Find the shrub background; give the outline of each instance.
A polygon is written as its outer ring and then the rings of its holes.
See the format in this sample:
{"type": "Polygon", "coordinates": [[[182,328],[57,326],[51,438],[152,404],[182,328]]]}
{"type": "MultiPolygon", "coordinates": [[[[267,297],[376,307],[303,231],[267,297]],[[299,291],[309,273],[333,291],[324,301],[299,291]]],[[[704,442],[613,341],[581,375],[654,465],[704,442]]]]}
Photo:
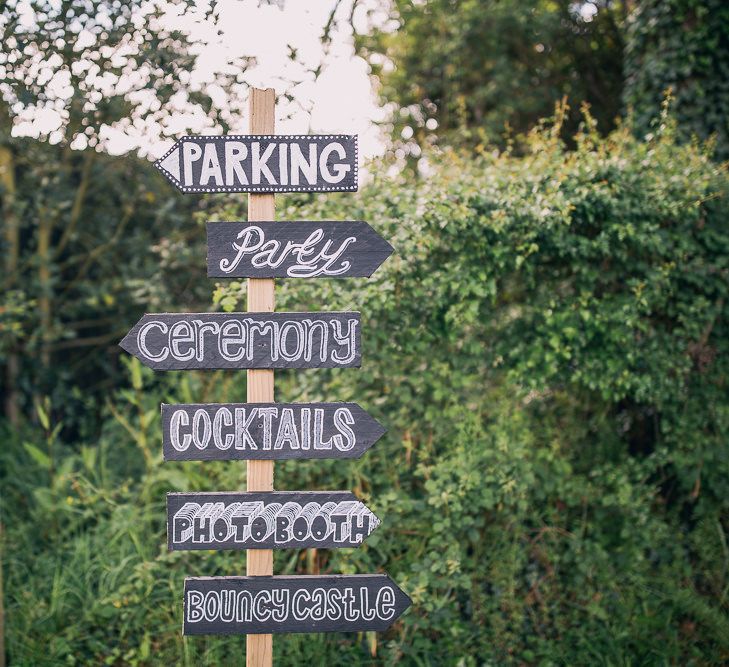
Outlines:
{"type": "MultiPolygon", "coordinates": [[[[361,550],[281,552],[274,558],[277,572],[360,572],[385,570],[413,597],[414,607],[384,635],[279,635],[274,643],[276,664],[575,664],[721,664],[729,658],[727,512],[729,407],[727,401],[729,237],[726,172],[697,145],[676,145],[674,123],[664,114],[652,140],[639,141],[624,127],[601,139],[588,115],[571,151],[564,149],[559,116],[530,135],[519,157],[506,152],[467,159],[454,153],[432,158],[438,172],[430,179],[379,179],[356,195],[346,195],[348,218],[369,220],[398,251],[369,281],[283,281],[277,290],[279,308],[361,309],[363,316],[363,368],[358,371],[310,371],[277,373],[277,400],[356,400],[391,430],[361,461],[298,462],[276,465],[277,488],[352,488],[384,521],[361,550]]],[[[234,664],[243,650],[242,638],[182,638],[178,630],[183,576],[241,573],[244,554],[167,553],[164,542],[164,492],[243,488],[243,464],[161,464],[159,402],[245,400],[243,373],[153,373],[125,359],[131,384],[110,396],[101,438],[66,444],[49,416],[54,406],[38,406],[40,428],[4,434],[5,561],[10,653],[15,664],[234,664]]],[[[336,219],[345,196],[285,198],[277,211],[282,219],[336,219]]],[[[243,306],[244,284],[218,285],[213,301],[227,311],[243,306]]],[[[204,219],[235,219],[246,212],[223,200],[199,217],[197,233],[202,244],[204,219]]]]}
{"type": "MultiPolygon", "coordinates": [[[[397,249],[371,280],[278,281],[277,307],[295,310],[361,310],[364,352],[362,369],[276,372],[278,401],[357,401],[390,431],[360,460],[277,463],[277,489],[350,489],[375,510],[384,523],[360,550],[285,550],[274,556],[277,573],[389,573],[416,604],[385,634],[278,635],[273,646],[277,665],[723,665],[729,663],[729,210],[727,169],[728,10],[722,0],[371,0],[355,22],[353,5],[337,0],[320,36],[323,61],[318,68],[289,45],[290,71],[316,83],[343,28],[360,66],[369,69],[385,117],[386,155],[367,167],[374,180],[357,194],[277,196],[278,219],[364,219],[397,249]]],[[[106,155],[103,134],[111,128],[152,140],[195,118],[220,132],[242,127],[250,58],[237,56],[214,73],[214,92],[196,72],[197,60],[229,26],[212,5],[185,0],[174,6],[199,28],[196,42],[147,0],[7,0],[0,11],[0,394],[0,560],[5,626],[0,655],[12,665],[226,665],[243,663],[243,637],[181,637],[183,577],[190,575],[240,575],[246,567],[243,552],[166,552],[165,492],[245,489],[244,463],[161,463],[160,402],[246,401],[244,372],[152,372],[119,351],[117,343],[144,311],[237,310],[245,305],[245,282],[214,284],[205,277],[205,221],[246,219],[245,196],[186,197],[175,192],[142,157],[106,155]],[[18,124],[49,109],[59,113],[60,126],[33,138],[13,136],[18,124]]],[[[296,80],[278,99],[296,98],[296,80]]],[[[277,12],[278,3],[261,3],[260,11],[277,12]]]]}

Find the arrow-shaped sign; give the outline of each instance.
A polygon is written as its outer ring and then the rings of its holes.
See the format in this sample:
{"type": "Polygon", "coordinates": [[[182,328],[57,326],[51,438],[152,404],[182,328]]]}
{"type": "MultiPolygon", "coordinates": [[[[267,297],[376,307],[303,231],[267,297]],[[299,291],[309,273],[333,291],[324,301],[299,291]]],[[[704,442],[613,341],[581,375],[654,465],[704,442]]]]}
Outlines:
{"type": "Polygon", "coordinates": [[[392,246],[364,221],[320,222],[297,221],[293,222],[212,222],[207,224],[207,254],[208,277],[221,278],[265,278],[288,277],[313,278],[338,277],[369,277],[393,252],[392,246]]]}
{"type": "Polygon", "coordinates": [[[169,550],[320,548],[359,547],[381,522],[368,508],[351,493],[343,491],[298,492],[269,492],[167,493],[167,533],[169,550]]]}
{"type": "Polygon", "coordinates": [[[380,574],[364,575],[318,575],[235,577],[202,577],[185,579],[183,635],[296,633],[342,631],[383,631],[393,624],[413,602],[387,575],[380,574]]]}
{"type": "Polygon", "coordinates": [[[146,314],[140,319],[120,343],[122,348],[139,359],[145,365],[157,370],[280,368],[328,368],[359,367],[361,358],[360,337],[360,314],[355,312],[302,313],[267,312],[263,313],[168,313],[146,314]]]}
{"type": "Polygon", "coordinates": [[[357,137],[353,135],[230,135],[226,136],[185,136],[178,140],[168,152],[153,164],[180,190],[186,193],[238,192],[272,192],[355,191],[358,185],[358,164],[357,137]]]}
{"type": "Polygon", "coordinates": [[[269,403],[231,403],[227,404],[161,404],[164,460],[222,460],[359,458],[386,432],[385,428],[356,403],[307,403],[291,404],[269,403]]]}

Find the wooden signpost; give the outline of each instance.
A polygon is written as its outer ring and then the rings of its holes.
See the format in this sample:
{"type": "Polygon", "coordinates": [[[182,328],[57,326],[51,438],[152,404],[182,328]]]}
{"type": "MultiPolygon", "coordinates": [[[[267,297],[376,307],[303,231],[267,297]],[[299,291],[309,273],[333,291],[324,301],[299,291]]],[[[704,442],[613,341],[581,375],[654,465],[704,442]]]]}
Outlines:
{"type": "MultiPolygon", "coordinates": [[[[275,96],[273,89],[260,90],[252,89],[249,102],[250,120],[249,129],[252,134],[274,134],[274,118],[275,96]]],[[[247,371],[247,401],[253,403],[269,403],[274,401],[274,371],[269,369],[252,369],[247,371]]],[[[270,279],[249,278],[247,289],[247,311],[275,311],[274,281],[270,279]]],[[[271,667],[273,650],[271,633],[246,636],[246,667],[271,667]]],[[[273,491],[274,473],[274,463],[270,460],[247,460],[246,491],[273,491]]],[[[248,221],[275,220],[275,198],[273,194],[250,194],[248,198],[248,221]]],[[[247,576],[271,576],[273,572],[273,550],[248,550],[246,558],[247,576]]]]}
{"type": "Polygon", "coordinates": [[[212,369],[326,368],[359,367],[361,354],[360,337],[360,315],[356,312],[301,313],[166,313],[146,314],[136,323],[120,344],[126,351],[135,356],[145,365],[156,370],[212,369]]]}
{"type": "Polygon", "coordinates": [[[253,277],[259,278],[290,277],[306,278],[345,277],[369,277],[392,254],[393,248],[364,221],[341,222],[272,222],[244,223],[212,222],[207,224],[208,257],[208,276],[216,278],[253,277]]]}
{"type": "Polygon", "coordinates": [[[299,491],[293,492],[241,493],[167,493],[167,531],[168,550],[318,548],[358,547],[379,526],[380,520],[350,492],[342,491],[312,492],[299,491]]]}
{"type": "MultiPolygon", "coordinates": [[[[251,127],[252,135],[204,136],[184,136],[154,165],[180,190],[186,193],[239,192],[296,192],[355,191],[358,186],[358,156],[356,135],[284,135],[262,134],[251,127]]],[[[273,125],[273,120],[258,117],[262,123],[273,125]]]]}
{"type": "Polygon", "coordinates": [[[355,403],[312,403],[290,404],[266,403],[245,403],[241,404],[161,404],[164,460],[226,460],[283,459],[359,458],[386,432],[385,428],[355,403]]]}
{"type": "Polygon", "coordinates": [[[387,575],[381,574],[313,576],[312,575],[261,577],[209,577],[189,578],[185,579],[183,635],[207,634],[278,633],[385,631],[410,606],[411,600],[387,575]]]}
{"type": "Polygon", "coordinates": [[[272,633],[386,630],[412,602],[385,574],[273,577],[273,549],[359,547],[380,522],[370,509],[348,491],[273,492],[273,460],[282,459],[354,458],[363,455],[386,430],[355,403],[274,404],[274,368],[345,368],[361,366],[360,313],[353,312],[274,313],[274,278],[368,277],[389,257],[393,248],[364,222],[275,222],[274,192],[328,192],[358,189],[357,138],[350,135],[274,135],[274,90],[251,90],[249,135],[182,137],[155,165],[178,189],[185,193],[248,192],[248,222],[208,222],[208,276],[248,279],[248,313],[161,313],[144,315],[121,342],[121,347],[155,370],[214,369],[247,369],[247,403],[162,405],[164,459],[169,460],[247,460],[246,492],[171,493],[166,497],[169,550],[247,549],[247,576],[185,579],[183,634],[247,634],[246,665],[268,667],[272,664],[272,633]]]}

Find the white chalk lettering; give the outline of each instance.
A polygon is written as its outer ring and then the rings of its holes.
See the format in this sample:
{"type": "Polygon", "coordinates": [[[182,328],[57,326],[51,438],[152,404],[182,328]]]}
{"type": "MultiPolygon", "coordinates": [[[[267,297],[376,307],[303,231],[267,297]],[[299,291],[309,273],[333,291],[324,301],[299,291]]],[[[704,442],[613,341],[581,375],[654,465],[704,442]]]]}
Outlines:
{"type": "Polygon", "coordinates": [[[356,188],[357,172],[357,148],[353,138],[332,135],[312,136],[255,136],[231,135],[227,137],[185,137],[157,162],[156,166],[179,187],[192,192],[250,190],[330,191],[356,188]]]}
{"type": "Polygon", "coordinates": [[[189,141],[183,143],[182,149],[183,157],[183,171],[185,179],[184,182],[184,186],[190,186],[194,184],[193,175],[193,163],[200,159],[202,155],[202,148],[197,144],[189,141]]]}
{"type": "Polygon", "coordinates": [[[202,607],[203,609],[204,596],[202,592],[194,590],[189,590],[187,593],[186,606],[185,604],[187,621],[192,623],[199,622],[203,617],[202,607]]]}
{"type": "Polygon", "coordinates": [[[332,540],[335,544],[359,544],[379,526],[379,520],[362,502],[348,500],[339,502],[309,502],[304,505],[291,501],[285,503],[241,502],[187,502],[172,516],[171,529],[173,543],[177,545],[196,544],[214,545],[226,543],[232,539],[236,543],[241,544],[251,541],[262,542],[270,538],[277,545],[299,542],[332,540]]]}
{"type": "Polygon", "coordinates": [[[189,418],[187,412],[184,410],[176,410],[173,414],[170,420],[170,437],[171,443],[175,450],[182,452],[187,451],[192,440],[191,435],[187,433],[183,435],[182,440],[180,438],[180,429],[189,425],[189,418]]]}
{"type": "Polygon", "coordinates": [[[333,410],[304,407],[298,408],[300,414],[297,420],[294,408],[269,406],[253,407],[236,407],[231,411],[227,406],[198,408],[194,412],[180,407],[171,413],[169,424],[170,443],[175,450],[185,453],[193,443],[199,450],[214,449],[224,451],[233,448],[240,451],[261,449],[265,451],[278,450],[292,451],[302,449],[349,451],[357,445],[357,437],[353,427],[357,423],[349,407],[339,407],[333,410]]]}
{"type": "Polygon", "coordinates": [[[244,185],[248,185],[248,180],[242,165],[248,154],[248,148],[243,142],[229,141],[225,143],[225,169],[226,167],[225,182],[226,186],[231,186],[240,184],[244,185]]]}
{"type": "Polygon", "coordinates": [[[347,349],[346,354],[342,356],[335,349],[332,353],[332,359],[338,363],[343,364],[348,364],[353,360],[356,354],[355,344],[356,340],[356,329],[359,322],[354,317],[347,320],[348,327],[346,335],[342,333],[342,323],[336,320],[330,321],[334,332],[334,338],[337,344],[342,345],[347,349]]]}
{"type": "Polygon", "coordinates": [[[214,185],[218,186],[223,185],[223,177],[215,143],[210,142],[205,144],[200,181],[200,185],[207,185],[211,177],[214,179],[214,185]]]}
{"type": "Polygon", "coordinates": [[[256,591],[242,590],[233,587],[216,590],[201,591],[193,589],[187,591],[185,610],[186,622],[190,624],[218,621],[244,623],[257,623],[270,622],[279,624],[328,620],[332,622],[381,621],[392,621],[396,612],[396,595],[392,586],[386,585],[376,589],[363,585],[333,586],[321,585],[310,590],[306,588],[293,589],[273,586],[256,591]]]}
{"type": "Polygon", "coordinates": [[[221,271],[231,274],[246,257],[250,255],[250,265],[257,268],[277,268],[289,261],[295,262],[286,269],[287,276],[309,278],[319,276],[336,276],[346,273],[351,267],[351,261],[341,259],[349,246],[357,241],[356,236],[349,236],[335,244],[333,240],[325,237],[325,231],[321,228],[316,229],[302,242],[288,241],[284,244],[276,240],[266,240],[265,233],[261,227],[252,225],[242,230],[231,245],[236,254],[232,259],[222,258],[219,264],[221,271]]]}
{"type": "Polygon", "coordinates": [[[336,367],[351,365],[358,355],[357,343],[358,319],[354,317],[340,320],[331,318],[279,319],[265,319],[249,317],[211,318],[184,319],[186,315],[181,315],[179,320],[149,320],[140,325],[135,335],[139,358],[143,361],[170,364],[187,364],[221,362],[229,363],[263,361],[270,363],[319,363],[336,367]]]}
{"type": "Polygon", "coordinates": [[[331,153],[336,152],[340,160],[346,158],[346,152],[343,146],[338,142],[331,142],[323,149],[320,156],[319,165],[320,171],[325,181],[334,184],[338,183],[344,179],[347,173],[351,170],[351,166],[344,163],[337,163],[332,166],[334,170],[334,174],[332,174],[328,167],[327,162],[331,153]]]}
{"type": "Polygon", "coordinates": [[[306,159],[299,144],[295,143],[291,145],[291,183],[294,185],[299,185],[299,174],[302,174],[306,179],[308,183],[312,185],[316,183],[317,175],[317,147],[316,143],[309,143],[309,157],[308,162],[306,159]]]}
{"type": "MultiPolygon", "coordinates": [[[[227,450],[232,446],[235,439],[235,435],[229,432],[223,433],[223,427],[233,426],[233,416],[228,408],[224,407],[216,411],[212,425],[213,436],[215,447],[220,450],[227,450]]],[[[336,414],[335,419],[336,422],[336,414]]]]}
{"type": "Polygon", "coordinates": [[[192,436],[193,444],[199,449],[204,449],[207,443],[210,439],[212,429],[210,417],[204,409],[197,409],[192,422],[192,436]]]}
{"type": "Polygon", "coordinates": [[[263,175],[269,184],[276,185],[276,181],[273,174],[267,164],[273,153],[276,147],[276,143],[270,143],[261,154],[261,146],[260,142],[255,141],[251,143],[252,153],[252,184],[261,184],[263,175]]]}
{"type": "Polygon", "coordinates": [[[152,328],[157,328],[163,334],[168,334],[168,327],[164,322],[153,320],[140,327],[137,336],[137,345],[142,354],[152,361],[164,361],[167,357],[169,353],[169,347],[164,345],[157,354],[153,353],[147,346],[147,336],[152,328]]]}

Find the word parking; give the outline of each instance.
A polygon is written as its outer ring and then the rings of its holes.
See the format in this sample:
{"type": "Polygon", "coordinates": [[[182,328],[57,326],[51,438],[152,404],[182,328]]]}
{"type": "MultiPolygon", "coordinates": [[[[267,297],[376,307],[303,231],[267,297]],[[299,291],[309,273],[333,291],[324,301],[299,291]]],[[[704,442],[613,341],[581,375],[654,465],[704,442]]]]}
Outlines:
{"type": "Polygon", "coordinates": [[[187,193],[226,192],[352,191],[358,188],[358,174],[357,137],[352,135],[230,135],[226,136],[186,136],[175,143],[168,153],[155,162],[155,166],[180,190],[187,193]]]}
{"type": "Polygon", "coordinates": [[[167,493],[167,506],[168,548],[172,550],[300,548],[314,547],[325,548],[358,547],[380,523],[379,519],[350,492],[285,492],[233,493],[167,493]]]}

